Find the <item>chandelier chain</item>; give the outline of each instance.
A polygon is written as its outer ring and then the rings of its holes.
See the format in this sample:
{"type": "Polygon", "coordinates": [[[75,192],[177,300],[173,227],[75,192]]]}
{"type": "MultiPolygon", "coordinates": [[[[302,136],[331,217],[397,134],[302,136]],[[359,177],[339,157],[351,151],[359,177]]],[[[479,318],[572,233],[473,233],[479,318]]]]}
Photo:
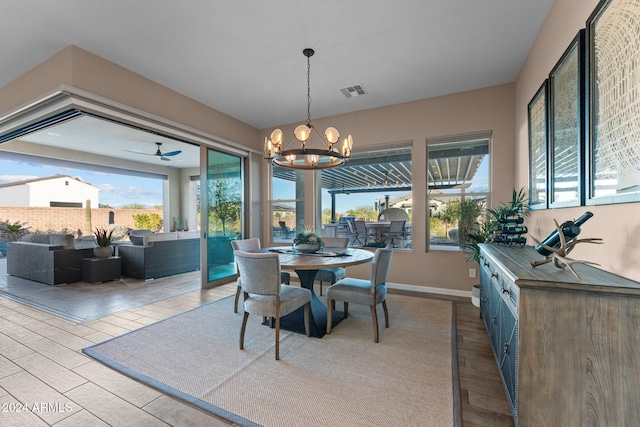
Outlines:
{"type": "Polygon", "coordinates": [[[307,111],[308,115],[307,120],[307,125],[310,125],[311,121],[310,110],[311,101],[310,88],[310,58],[311,57],[307,56],[307,89],[308,87],[307,94],[307,111]]]}

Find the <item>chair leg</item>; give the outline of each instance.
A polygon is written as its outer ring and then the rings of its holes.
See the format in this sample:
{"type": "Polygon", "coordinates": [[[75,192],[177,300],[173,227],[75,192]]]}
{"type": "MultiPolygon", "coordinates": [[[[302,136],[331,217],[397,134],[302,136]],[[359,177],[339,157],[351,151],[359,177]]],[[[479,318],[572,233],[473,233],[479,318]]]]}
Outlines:
{"type": "Polygon", "coordinates": [[[319,295],[322,296],[323,294],[322,295],[323,282],[324,281],[320,280],[320,284],[319,295]]]}
{"type": "Polygon", "coordinates": [[[249,315],[249,313],[248,312],[244,312],[243,320],[241,328],[240,339],[240,350],[243,350],[244,346],[244,339],[246,326],[249,315]]]}
{"type": "Polygon", "coordinates": [[[309,337],[311,336],[310,327],[310,302],[304,305],[304,318],[305,332],[308,338],[309,337]]]}
{"type": "Polygon", "coordinates": [[[377,343],[379,342],[379,338],[378,323],[376,308],[375,304],[371,306],[370,306],[373,323],[374,333],[374,342],[377,343]]]}
{"type": "Polygon", "coordinates": [[[389,328],[389,318],[387,306],[386,301],[387,300],[383,300],[382,303],[385,319],[385,327],[388,328],[389,328]]]}
{"type": "Polygon", "coordinates": [[[275,360],[279,360],[280,359],[279,354],[279,346],[280,324],[280,311],[278,306],[276,307],[275,332],[275,360]]]}
{"type": "Polygon", "coordinates": [[[235,297],[234,306],[234,313],[238,313],[238,307],[240,295],[242,291],[242,288],[239,286],[237,286],[235,297]]]}
{"type": "Polygon", "coordinates": [[[348,316],[348,302],[345,301],[343,304],[344,304],[344,314],[343,318],[346,319],[348,316]]]}
{"type": "Polygon", "coordinates": [[[335,307],[335,301],[333,300],[327,300],[327,319],[326,334],[330,334],[331,333],[332,323],[332,312],[335,307]]]}

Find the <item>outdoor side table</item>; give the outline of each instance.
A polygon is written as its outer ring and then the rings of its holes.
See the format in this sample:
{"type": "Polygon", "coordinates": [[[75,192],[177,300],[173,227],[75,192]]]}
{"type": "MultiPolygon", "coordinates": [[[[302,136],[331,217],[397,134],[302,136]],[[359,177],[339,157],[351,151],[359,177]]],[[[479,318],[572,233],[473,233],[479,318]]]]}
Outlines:
{"type": "Polygon", "coordinates": [[[93,283],[117,280],[121,278],[121,258],[119,257],[99,258],[95,257],[93,258],[84,258],[82,267],[83,273],[83,281],[93,283]]]}

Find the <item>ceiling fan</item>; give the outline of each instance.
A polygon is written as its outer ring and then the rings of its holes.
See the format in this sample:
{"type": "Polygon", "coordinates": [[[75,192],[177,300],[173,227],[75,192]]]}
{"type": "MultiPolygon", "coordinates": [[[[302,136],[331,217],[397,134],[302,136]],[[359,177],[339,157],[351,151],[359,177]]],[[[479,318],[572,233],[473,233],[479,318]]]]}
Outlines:
{"type": "Polygon", "coordinates": [[[163,153],[162,154],[161,147],[163,143],[161,142],[155,142],[156,146],[157,144],[157,149],[155,153],[151,154],[152,153],[146,153],[142,152],[139,150],[126,150],[124,151],[129,151],[138,154],[148,155],[152,155],[158,157],[162,160],[168,161],[172,160],[168,158],[179,154],[183,151],[179,150],[163,153]]]}

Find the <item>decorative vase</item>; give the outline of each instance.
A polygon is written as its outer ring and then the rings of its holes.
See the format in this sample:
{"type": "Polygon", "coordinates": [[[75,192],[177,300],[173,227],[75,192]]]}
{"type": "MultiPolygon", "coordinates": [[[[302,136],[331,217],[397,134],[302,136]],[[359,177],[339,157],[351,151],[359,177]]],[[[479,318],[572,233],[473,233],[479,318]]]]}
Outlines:
{"type": "Polygon", "coordinates": [[[317,252],[320,248],[320,245],[317,243],[309,244],[311,243],[300,243],[298,244],[294,244],[294,249],[300,252],[305,253],[313,253],[317,252]]]}
{"type": "Polygon", "coordinates": [[[472,295],[471,300],[472,304],[476,307],[480,307],[480,285],[474,285],[472,288],[472,295]]]}
{"type": "Polygon", "coordinates": [[[113,253],[114,249],[111,245],[107,247],[95,247],[93,250],[94,255],[99,258],[109,258],[113,253]]]}

